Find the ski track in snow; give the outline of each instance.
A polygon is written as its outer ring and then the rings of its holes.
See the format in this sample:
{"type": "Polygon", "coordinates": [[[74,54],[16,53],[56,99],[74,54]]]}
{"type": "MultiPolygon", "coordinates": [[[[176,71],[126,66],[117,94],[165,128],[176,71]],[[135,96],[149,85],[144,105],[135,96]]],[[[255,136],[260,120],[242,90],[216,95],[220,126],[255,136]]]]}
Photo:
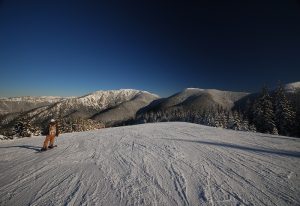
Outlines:
{"type": "Polygon", "coordinates": [[[158,123],[105,129],[80,133],[63,134],[55,140],[59,147],[42,153],[38,152],[45,137],[26,138],[13,141],[3,141],[0,145],[0,205],[171,205],[270,205],[274,206],[289,205],[300,205],[300,164],[300,139],[256,133],[239,132],[186,123],[158,123]]]}

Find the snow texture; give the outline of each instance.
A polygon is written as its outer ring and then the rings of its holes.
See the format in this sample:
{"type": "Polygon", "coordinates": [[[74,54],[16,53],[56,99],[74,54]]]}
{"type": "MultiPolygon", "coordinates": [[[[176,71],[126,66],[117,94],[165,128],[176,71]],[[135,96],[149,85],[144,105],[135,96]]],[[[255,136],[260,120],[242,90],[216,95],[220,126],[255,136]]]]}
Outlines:
{"type": "Polygon", "coordinates": [[[0,205],[171,205],[276,205],[300,205],[300,139],[256,133],[234,131],[186,123],[156,123],[124,127],[110,128],[88,132],[64,134],[57,138],[57,148],[44,152],[38,152],[43,141],[43,137],[24,138],[12,141],[2,141],[0,145],[0,205]]]}

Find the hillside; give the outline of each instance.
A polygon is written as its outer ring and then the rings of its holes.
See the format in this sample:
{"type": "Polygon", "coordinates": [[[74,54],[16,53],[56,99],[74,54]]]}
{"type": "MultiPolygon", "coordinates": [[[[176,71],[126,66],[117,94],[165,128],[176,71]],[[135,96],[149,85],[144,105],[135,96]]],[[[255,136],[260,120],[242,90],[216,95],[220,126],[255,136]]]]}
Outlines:
{"type": "MultiPolygon", "coordinates": [[[[50,103],[44,105],[40,105],[27,111],[14,113],[11,113],[0,116],[0,134],[3,134],[7,136],[12,136],[12,130],[19,121],[25,124],[29,123],[42,131],[48,123],[50,119],[55,118],[65,123],[68,122],[65,127],[73,127],[75,122],[78,126],[78,122],[82,122],[93,121],[93,125],[97,125],[98,123],[102,123],[106,126],[111,126],[134,119],[137,111],[151,103],[154,100],[160,98],[156,95],[145,91],[130,89],[122,89],[118,90],[98,91],[80,97],[66,98],[56,102],[55,99],[50,103]]],[[[24,105],[29,97],[24,99],[20,97],[18,100],[20,105],[24,105]]],[[[38,104],[41,98],[33,97],[29,100],[38,104]]],[[[50,97],[47,99],[54,99],[50,97]]],[[[17,107],[16,111],[19,111],[17,107]]],[[[86,125],[80,125],[83,127],[86,125]]],[[[25,106],[20,106],[25,108],[25,106]]]]}
{"type": "Polygon", "coordinates": [[[28,111],[32,109],[44,106],[50,105],[57,102],[64,100],[69,98],[50,96],[42,96],[38,97],[27,96],[23,97],[20,97],[0,98],[0,115],[3,114],[15,113],[28,111]]]}
{"type": "Polygon", "coordinates": [[[147,95],[153,98],[149,100],[148,104],[154,99],[159,97],[150,93],[137,90],[129,89],[123,89],[119,90],[97,91],[87,95],[66,100],[52,105],[46,108],[42,111],[38,111],[34,110],[24,116],[32,116],[31,121],[36,122],[42,122],[50,119],[54,117],[58,117],[60,116],[66,118],[66,117],[77,118],[90,118],[95,115],[102,111],[115,107],[120,104],[131,100],[137,96],[142,94],[147,95]]]}
{"type": "Polygon", "coordinates": [[[64,134],[57,138],[58,147],[42,153],[38,152],[44,139],[43,137],[24,138],[13,141],[1,141],[0,146],[0,205],[173,205],[300,205],[300,168],[299,164],[300,152],[300,139],[256,133],[239,132],[186,123],[157,123],[132,126],[112,128],[86,132],[64,134]]]}
{"type": "Polygon", "coordinates": [[[106,123],[106,125],[111,126],[118,124],[121,124],[134,119],[136,115],[137,111],[138,111],[148,105],[153,101],[159,98],[158,97],[158,96],[151,94],[147,92],[141,92],[137,94],[133,98],[127,101],[125,101],[113,107],[107,109],[96,114],[91,119],[106,123]]]}
{"type": "Polygon", "coordinates": [[[162,110],[160,111],[172,109],[181,108],[188,110],[205,110],[218,107],[218,106],[222,106],[224,108],[229,109],[233,108],[235,102],[248,95],[248,93],[238,92],[224,91],[213,89],[204,89],[192,88],[188,88],[167,98],[161,99],[158,103],[151,105],[146,109],[143,109],[142,113],[143,112],[157,111],[162,110]]]}

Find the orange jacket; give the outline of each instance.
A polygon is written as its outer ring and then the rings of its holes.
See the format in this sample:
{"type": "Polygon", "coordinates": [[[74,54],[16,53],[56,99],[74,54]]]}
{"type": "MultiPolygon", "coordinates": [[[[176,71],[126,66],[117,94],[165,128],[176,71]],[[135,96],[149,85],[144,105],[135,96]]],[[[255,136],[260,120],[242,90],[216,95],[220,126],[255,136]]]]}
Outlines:
{"type": "Polygon", "coordinates": [[[47,135],[53,135],[58,136],[59,134],[59,129],[57,123],[53,122],[49,123],[47,131],[47,135]]]}

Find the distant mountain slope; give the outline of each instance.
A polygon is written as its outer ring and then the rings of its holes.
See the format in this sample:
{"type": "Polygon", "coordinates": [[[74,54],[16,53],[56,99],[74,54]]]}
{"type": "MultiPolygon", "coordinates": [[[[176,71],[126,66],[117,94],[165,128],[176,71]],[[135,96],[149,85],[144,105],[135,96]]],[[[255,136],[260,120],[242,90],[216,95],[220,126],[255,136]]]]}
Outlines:
{"type": "Polygon", "coordinates": [[[104,129],[100,130],[68,134],[62,134],[56,141],[58,147],[42,153],[38,152],[44,140],[44,137],[25,138],[14,141],[0,142],[0,205],[96,205],[163,205],[167,206],[186,205],[262,205],[270,206],[280,205],[299,205],[300,199],[300,166],[299,162],[300,154],[300,139],[258,133],[240,132],[186,123],[157,123],[104,129]]]}
{"type": "MultiPolygon", "coordinates": [[[[81,97],[69,99],[61,102],[56,103],[48,107],[41,111],[34,110],[26,114],[32,117],[32,121],[39,121],[48,120],[53,117],[60,117],[64,118],[68,117],[73,118],[89,118],[94,117],[94,119],[100,120],[100,113],[105,110],[107,111],[111,108],[115,108],[119,105],[129,101],[131,102],[139,95],[144,95],[144,100],[143,104],[135,105],[128,105],[128,113],[132,114],[136,109],[137,106],[139,109],[149,103],[154,99],[158,98],[158,96],[145,92],[137,90],[127,89],[123,89],[121,90],[98,91],[81,97]]],[[[124,118],[119,114],[119,118],[115,117],[114,118],[115,121],[119,121],[124,118]]],[[[112,121],[113,120],[102,118],[102,120],[112,121]]]]}
{"type": "Polygon", "coordinates": [[[159,102],[150,107],[147,108],[148,111],[155,110],[164,110],[173,109],[179,107],[189,110],[202,110],[209,109],[215,107],[220,106],[227,109],[231,109],[234,105],[236,101],[248,95],[248,93],[240,92],[223,91],[212,89],[187,88],[183,91],[175,94],[167,98],[163,99],[159,102]]]}
{"type": "Polygon", "coordinates": [[[139,92],[131,99],[127,101],[125,101],[113,107],[111,107],[96,114],[92,117],[92,119],[107,123],[105,124],[108,125],[112,125],[128,121],[134,119],[137,112],[137,111],[146,106],[153,101],[159,98],[158,97],[158,96],[151,94],[147,92],[139,92]]]}
{"type": "Polygon", "coordinates": [[[103,121],[102,122],[107,125],[113,125],[120,122],[129,120],[135,117],[136,111],[149,104],[154,100],[159,98],[158,96],[145,91],[129,89],[123,89],[119,90],[98,91],[79,97],[75,97],[61,100],[45,106],[41,106],[16,115],[8,115],[2,116],[1,124],[10,129],[17,121],[21,120],[36,125],[45,127],[51,118],[62,119],[68,119],[68,121],[79,119],[91,119],[103,121]]]}
{"type": "Polygon", "coordinates": [[[293,92],[300,91],[300,82],[293,82],[295,83],[290,83],[285,85],[284,87],[287,92],[293,92]]]}
{"type": "Polygon", "coordinates": [[[18,97],[4,98],[0,98],[0,114],[5,114],[23,112],[28,111],[35,108],[48,105],[65,100],[68,98],[60,97],[48,96],[34,97],[26,96],[24,97],[18,97]]]}

